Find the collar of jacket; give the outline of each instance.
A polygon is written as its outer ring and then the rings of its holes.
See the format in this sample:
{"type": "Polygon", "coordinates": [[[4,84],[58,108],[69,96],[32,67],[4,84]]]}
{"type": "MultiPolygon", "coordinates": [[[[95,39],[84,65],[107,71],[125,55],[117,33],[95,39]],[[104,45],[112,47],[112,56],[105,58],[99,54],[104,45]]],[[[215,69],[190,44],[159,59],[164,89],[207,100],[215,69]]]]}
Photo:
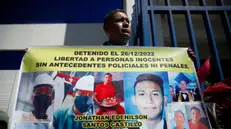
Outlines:
{"type": "Polygon", "coordinates": [[[103,46],[128,46],[128,42],[126,45],[119,45],[113,44],[109,41],[107,41],[103,43],[103,46]]]}

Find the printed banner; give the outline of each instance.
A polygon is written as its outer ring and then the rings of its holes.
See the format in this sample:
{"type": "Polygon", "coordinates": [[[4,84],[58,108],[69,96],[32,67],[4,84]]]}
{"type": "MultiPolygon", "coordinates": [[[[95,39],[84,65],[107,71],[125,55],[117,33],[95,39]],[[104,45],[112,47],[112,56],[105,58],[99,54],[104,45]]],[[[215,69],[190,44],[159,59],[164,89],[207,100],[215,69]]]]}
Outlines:
{"type": "Polygon", "coordinates": [[[88,129],[92,128],[105,129],[112,129],[116,128],[125,129],[175,129],[179,128],[186,129],[209,129],[211,128],[207,113],[201,100],[201,94],[194,65],[187,53],[187,48],[143,47],[43,47],[39,48],[30,48],[26,53],[23,59],[21,67],[20,77],[17,89],[16,101],[14,103],[13,116],[11,122],[11,129],[88,129]]]}

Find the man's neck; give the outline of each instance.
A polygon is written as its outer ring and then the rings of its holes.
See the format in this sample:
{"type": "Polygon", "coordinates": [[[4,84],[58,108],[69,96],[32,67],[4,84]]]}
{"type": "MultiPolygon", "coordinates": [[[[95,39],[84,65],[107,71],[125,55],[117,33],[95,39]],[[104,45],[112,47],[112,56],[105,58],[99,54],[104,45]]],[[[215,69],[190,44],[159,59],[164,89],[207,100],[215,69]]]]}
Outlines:
{"type": "Polygon", "coordinates": [[[177,124],[176,129],[184,129],[184,125],[178,125],[177,124]]]}
{"type": "Polygon", "coordinates": [[[110,40],[109,38],[109,42],[113,45],[124,46],[126,46],[128,41],[126,40],[122,41],[121,39],[121,41],[115,40],[110,40]]]}
{"type": "Polygon", "coordinates": [[[192,120],[193,125],[194,124],[196,124],[200,121],[196,121],[192,120]]]}
{"type": "Polygon", "coordinates": [[[109,82],[104,82],[103,84],[106,86],[110,84],[109,82]]]}
{"type": "Polygon", "coordinates": [[[77,108],[74,106],[73,105],[73,110],[76,116],[77,115],[82,115],[84,113],[79,112],[77,108]]]}
{"type": "Polygon", "coordinates": [[[157,125],[161,122],[161,118],[157,118],[159,119],[149,120],[145,120],[144,124],[145,123],[146,126],[147,124],[147,127],[151,129],[151,128],[154,129],[155,129],[157,125]]]}
{"type": "Polygon", "coordinates": [[[186,90],[182,90],[182,93],[188,93],[188,91],[186,90]]]}

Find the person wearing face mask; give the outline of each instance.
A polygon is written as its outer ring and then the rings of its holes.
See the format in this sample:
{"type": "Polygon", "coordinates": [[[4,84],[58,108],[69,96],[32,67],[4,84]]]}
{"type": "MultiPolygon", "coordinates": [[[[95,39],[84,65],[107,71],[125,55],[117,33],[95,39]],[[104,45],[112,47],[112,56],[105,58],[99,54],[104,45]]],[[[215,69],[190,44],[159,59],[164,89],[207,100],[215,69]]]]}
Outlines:
{"type": "MultiPolygon", "coordinates": [[[[108,38],[108,41],[104,42],[103,45],[106,46],[128,46],[128,42],[131,36],[131,26],[130,21],[126,12],[120,9],[116,9],[111,11],[105,16],[104,21],[104,23],[103,28],[108,38]]],[[[187,51],[190,58],[194,61],[195,61],[196,57],[194,52],[189,48],[187,51]]]]}
{"type": "Polygon", "coordinates": [[[16,111],[15,119],[21,121],[26,122],[50,122],[46,113],[46,112],[48,108],[52,103],[52,102],[54,99],[54,93],[53,89],[54,85],[53,78],[49,75],[46,73],[42,73],[44,74],[40,74],[35,78],[34,85],[33,94],[34,94],[32,98],[33,98],[33,104],[34,110],[33,108],[32,112],[28,112],[16,111]]]}
{"type": "Polygon", "coordinates": [[[75,117],[78,115],[91,115],[93,111],[93,102],[92,97],[94,85],[94,76],[90,75],[86,76],[84,76],[79,79],[73,89],[74,95],[74,102],[73,106],[65,108],[60,109],[55,112],[53,116],[53,129],[82,129],[82,121],[74,121],[75,117]]]}

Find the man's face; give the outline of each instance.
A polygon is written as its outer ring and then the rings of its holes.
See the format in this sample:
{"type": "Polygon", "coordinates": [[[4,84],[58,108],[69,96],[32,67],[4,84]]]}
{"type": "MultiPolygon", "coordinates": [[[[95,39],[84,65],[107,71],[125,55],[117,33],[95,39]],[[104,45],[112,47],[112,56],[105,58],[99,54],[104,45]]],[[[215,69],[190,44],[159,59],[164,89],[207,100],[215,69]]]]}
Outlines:
{"type": "Polygon", "coordinates": [[[75,107],[79,112],[83,113],[87,111],[91,108],[93,103],[92,96],[93,92],[91,91],[81,90],[77,90],[76,92],[75,90],[74,105],[75,107]]]}
{"type": "Polygon", "coordinates": [[[108,75],[105,75],[104,78],[104,82],[107,84],[111,83],[112,79],[112,76],[108,75]]]}
{"type": "Polygon", "coordinates": [[[200,121],[200,112],[197,110],[191,110],[190,114],[193,121],[200,121]]]}
{"type": "Polygon", "coordinates": [[[181,82],[180,80],[180,85],[181,91],[187,91],[187,86],[186,82],[182,80],[181,82]]]}
{"type": "Polygon", "coordinates": [[[46,85],[42,85],[44,86],[40,86],[34,90],[33,102],[34,110],[35,115],[37,119],[46,119],[46,112],[47,108],[51,105],[53,100],[52,93],[52,88],[46,85]]]}
{"type": "Polygon", "coordinates": [[[182,113],[180,112],[176,112],[174,118],[174,119],[176,123],[176,125],[183,125],[184,123],[184,117],[182,113]]]}
{"type": "Polygon", "coordinates": [[[163,101],[163,97],[160,86],[157,84],[153,82],[148,81],[144,81],[139,83],[136,85],[135,93],[136,93],[134,98],[133,96],[133,102],[137,107],[140,113],[146,115],[148,115],[148,119],[157,119],[161,117],[163,101]]]}
{"type": "Polygon", "coordinates": [[[82,90],[78,90],[75,92],[75,96],[92,96],[93,92],[91,91],[82,90]]]}
{"type": "Polygon", "coordinates": [[[128,40],[130,38],[131,34],[131,29],[128,17],[125,13],[121,12],[118,12],[114,14],[114,18],[111,24],[108,25],[107,30],[107,34],[109,34],[109,38],[111,38],[116,41],[124,40],[128,40]]]}

